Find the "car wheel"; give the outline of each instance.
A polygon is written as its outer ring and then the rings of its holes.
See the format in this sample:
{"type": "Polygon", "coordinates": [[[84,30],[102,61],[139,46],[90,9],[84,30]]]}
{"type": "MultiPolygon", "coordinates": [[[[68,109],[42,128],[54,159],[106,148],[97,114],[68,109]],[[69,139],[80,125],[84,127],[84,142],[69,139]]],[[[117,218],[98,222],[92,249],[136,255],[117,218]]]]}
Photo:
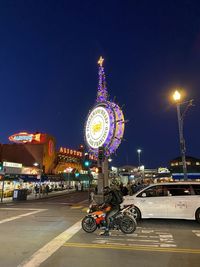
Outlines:
{"type": "Polygon", "coordinates": [[[141,212],[140,211],[137,207],[133,207],[131,210],[132,215],[136,221],[142,220],[141,219],[141,212]]]}
{"type": "Polygon", "coordinates": [[[198,208],[195,214],[195,218],[198,223],[200,223],[200,208],[198,208]]]}

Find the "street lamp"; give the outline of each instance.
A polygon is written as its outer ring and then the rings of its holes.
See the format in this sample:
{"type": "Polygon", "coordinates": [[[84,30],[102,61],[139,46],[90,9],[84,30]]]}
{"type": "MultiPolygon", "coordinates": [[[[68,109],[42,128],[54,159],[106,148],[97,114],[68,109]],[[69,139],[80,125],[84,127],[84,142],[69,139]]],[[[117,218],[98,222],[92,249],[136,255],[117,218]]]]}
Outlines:
{"type": "Polygon", "coordinates": [[[142,150],[141,149],[137,149],[138,157],[138,167],[140,171],[140,164],[141,166],[140,157],[142,150]]]}
{"type": "Polygon", "coordinates": [[[173,95],[173,98],[176,103],[177,111],[178,124],[179,132],[180,152],[181,151],[182,162],[183,168],[184,180],[187,180],[187,171],[186,158],[185,154],[186,150],[184,137],[183,134],[183,124],[184,116],[187,110],[192,104],[193,100],[182,102],[181,101],[181,95],[179,91],[177,90],[176,90],[173,95]],[[187,104],[184,111],[181,114],[181,105],[184,105],[182,104],[187,104]]]}
{"type": "Polygon", "coordinates": [[[39,199],[41,196],[41,184],[42,172],[41,167],[39,163],[35,162],[33,165],[39,169],[39,175],[38,173],[37,177],[39,180],[39,199]]]}

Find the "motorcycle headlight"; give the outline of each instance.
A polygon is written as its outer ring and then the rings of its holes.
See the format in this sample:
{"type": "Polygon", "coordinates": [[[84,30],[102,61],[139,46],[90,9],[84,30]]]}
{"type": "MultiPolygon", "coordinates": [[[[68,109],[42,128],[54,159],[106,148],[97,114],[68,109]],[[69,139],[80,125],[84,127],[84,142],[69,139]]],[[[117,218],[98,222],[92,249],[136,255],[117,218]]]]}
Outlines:
{"type": "Polygon", "coordinates": [[[87,213],[90,213],[90,209],[87,209],[87,213]]]}

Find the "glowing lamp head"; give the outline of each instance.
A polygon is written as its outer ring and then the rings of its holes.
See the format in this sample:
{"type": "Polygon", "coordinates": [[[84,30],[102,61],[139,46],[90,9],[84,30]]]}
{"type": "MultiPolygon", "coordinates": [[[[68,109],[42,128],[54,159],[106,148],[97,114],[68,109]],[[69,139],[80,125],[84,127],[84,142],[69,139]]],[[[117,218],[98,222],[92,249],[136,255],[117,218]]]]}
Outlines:
{"type": "Polygon", "coordinates": [[[173,95],[173,98],[176,102],[180,101],[181,97],[181,95],[178,90],[176,90],[173,95]]]}
{"type": "Polygon", "coordinates": [[[141,149],[137,149],[137,153],[141,153],[142,150],[141,149]]]}

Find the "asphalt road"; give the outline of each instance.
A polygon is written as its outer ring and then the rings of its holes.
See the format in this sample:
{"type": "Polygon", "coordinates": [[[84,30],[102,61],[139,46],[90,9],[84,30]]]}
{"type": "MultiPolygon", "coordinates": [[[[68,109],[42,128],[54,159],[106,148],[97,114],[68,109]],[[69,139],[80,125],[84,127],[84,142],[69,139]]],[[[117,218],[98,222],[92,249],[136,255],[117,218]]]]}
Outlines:
{"type": "Polygon", "coordinates": [[[144,220],[138,223],[137,231],[130,235],[125,235],[117,231],[113,231],[111,237],[103,237],[99,236],[100,231],[90,234],[85,233],[81,228],[80,222],[86,213],[88,202],[88,196],[87,192],[78,192],[46,199],[4,204],[0,204],[0,240],[1,244],[0,255],[0,267],[34,267],[38,266],[45,267],[84,267],[88,266],[103,267],[135,266],[150,267],[180,267],[195,267],[200,266],[200,225],[194,221],[174,220],[144,220]]]}

